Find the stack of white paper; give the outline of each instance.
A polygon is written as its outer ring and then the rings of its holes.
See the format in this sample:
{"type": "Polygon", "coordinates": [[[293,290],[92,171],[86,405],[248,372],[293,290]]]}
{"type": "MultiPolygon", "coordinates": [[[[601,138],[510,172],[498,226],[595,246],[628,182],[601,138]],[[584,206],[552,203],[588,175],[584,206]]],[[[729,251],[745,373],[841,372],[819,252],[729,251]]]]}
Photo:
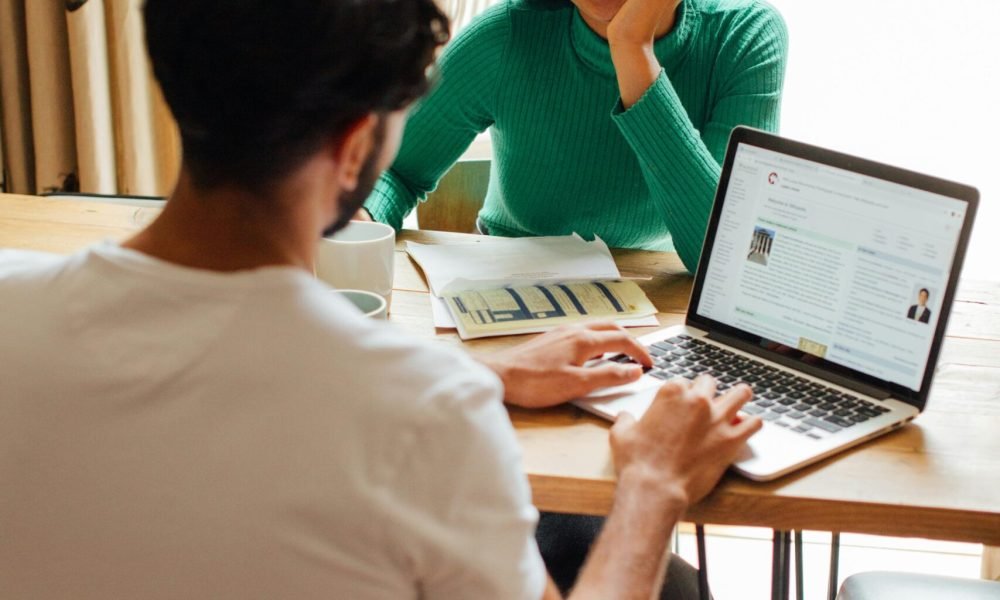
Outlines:
{"type": "MultiPolygon", "coordinates": [[[[523,238],[486,238],[470,243],[431,245],[407,242],[407,251],[423,270],[430,288],[435,327],[455,328],[455,322],[441,297],[445,293],[461,290],[486,289],[514,283],[550,283],[564,281],[603,280],[620,278],[620,273],[606,244],[599,237],[589,243],[575,234],[568,236],[523,238]]],[[[654,316],[618,322],[626,326],[655,326],[659,324],[654,316]]]]}

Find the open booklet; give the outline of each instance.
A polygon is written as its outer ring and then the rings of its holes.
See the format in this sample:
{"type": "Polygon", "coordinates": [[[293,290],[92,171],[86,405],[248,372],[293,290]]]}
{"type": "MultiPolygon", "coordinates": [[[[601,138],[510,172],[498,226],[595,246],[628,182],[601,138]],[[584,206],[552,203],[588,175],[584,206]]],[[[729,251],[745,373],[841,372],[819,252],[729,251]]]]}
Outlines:
{"type": "Polygon", "coordinates": [[[564,324],[596,319],[615,320],[624,318],[633,319],[656,315],[656,309],[633,280],[599,280],[527,285],[511,285],[493,288],[446,292],[443,298],[456,323],[461,339],[540,332],[564,324]]]}
{"type": "Polygon", "coordinates": [[[615,321],[625,326],[657,326],[656,309],[634,282],[622,279],[606,244],[598,238],[589,243],[576,234],[568,236],[525,238],[485,238],[470,243],[431,245],[407,242],[407,251],[423,270],[430,288],[435,327],[457,328],[462,339],[543,331],[565,323],[599,319],[615,321]]]}

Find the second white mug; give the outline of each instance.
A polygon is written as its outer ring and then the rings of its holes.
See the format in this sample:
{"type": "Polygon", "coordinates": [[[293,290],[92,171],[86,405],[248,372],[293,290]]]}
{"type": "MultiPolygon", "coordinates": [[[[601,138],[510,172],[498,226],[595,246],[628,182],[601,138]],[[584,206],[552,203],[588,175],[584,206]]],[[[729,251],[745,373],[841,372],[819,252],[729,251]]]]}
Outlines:
{"type": "Polygon", "coordinates": [[[382,296],[375,293],[363,290],[347,289],[336,289],[331,292],[340,296],[352,304],[362,312],[366,317],[381,320],[387,319],[387,301],[382,296]]]}

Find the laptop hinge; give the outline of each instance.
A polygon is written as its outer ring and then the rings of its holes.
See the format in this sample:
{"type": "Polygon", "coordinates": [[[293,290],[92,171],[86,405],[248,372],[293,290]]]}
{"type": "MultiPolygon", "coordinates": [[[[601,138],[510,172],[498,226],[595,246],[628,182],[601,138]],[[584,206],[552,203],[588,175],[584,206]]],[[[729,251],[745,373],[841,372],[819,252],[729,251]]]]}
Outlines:
{"type": "Polygon", "coordinates": [[[891,398],[891,393],[881,388],[852,380],[841,375],[835,374],[787,357],[765,351],[759,347],[735,337],[716,332],[709,332],[706,337],[770,361],[822,379],[834,384],[842,386],[864,395],[881,400],[891,398]]]}

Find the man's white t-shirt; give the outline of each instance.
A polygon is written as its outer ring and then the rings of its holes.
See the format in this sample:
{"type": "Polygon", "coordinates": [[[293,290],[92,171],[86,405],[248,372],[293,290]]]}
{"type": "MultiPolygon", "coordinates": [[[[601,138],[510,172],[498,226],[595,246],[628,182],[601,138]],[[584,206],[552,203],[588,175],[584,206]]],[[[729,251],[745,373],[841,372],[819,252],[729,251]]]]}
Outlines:
{"type": "Polygon", "coordinates": [[[303,272],[287,267],[226,274],[184,268],[106,243],[68,258],[16,251],[0,252],[0,595],[6,598],[449,598],[540,598],[547,578],[533,535],[537,518],[497,377],[455,349],[439,343],[415,341],[387,323],[370,321],[303,272]]]}

